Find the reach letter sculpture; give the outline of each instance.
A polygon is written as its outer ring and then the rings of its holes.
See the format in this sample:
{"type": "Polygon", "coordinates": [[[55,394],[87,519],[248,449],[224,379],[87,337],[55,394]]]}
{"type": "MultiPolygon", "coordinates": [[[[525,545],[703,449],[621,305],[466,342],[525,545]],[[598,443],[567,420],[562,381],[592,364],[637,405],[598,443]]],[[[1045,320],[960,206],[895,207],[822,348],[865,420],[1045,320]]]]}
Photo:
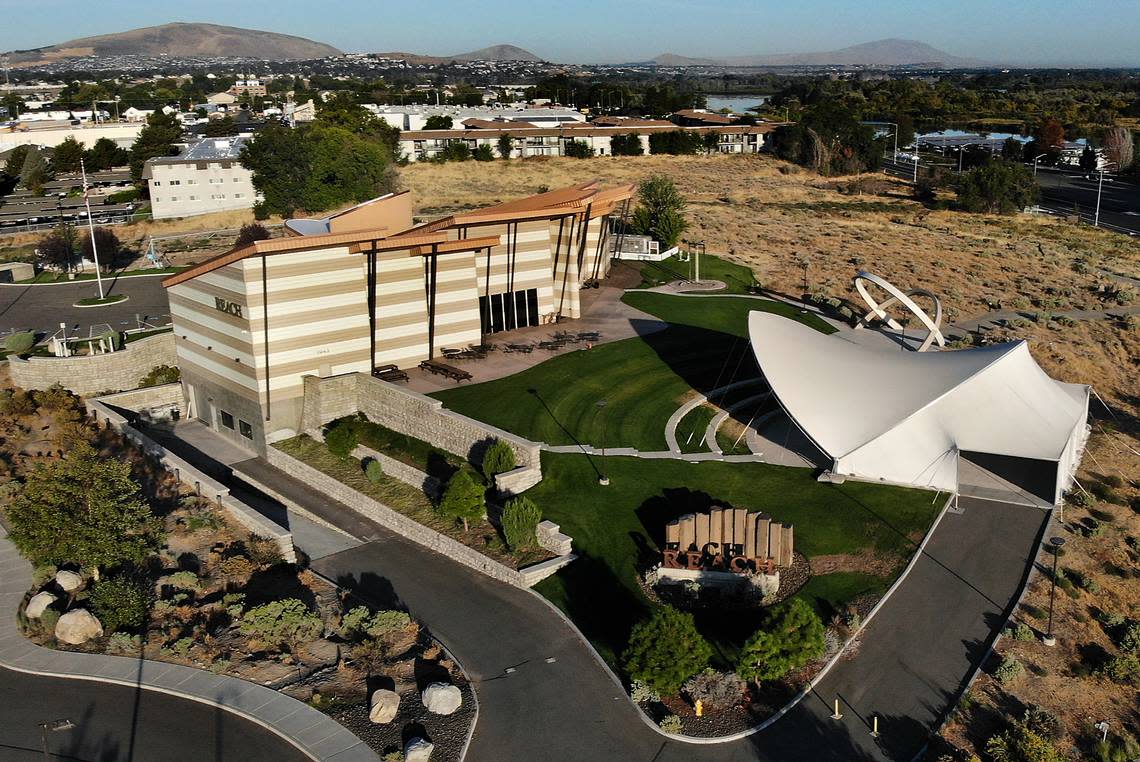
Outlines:
{"type": "Polygon", "coordinates": [[[904,293],[884,278],[861,270],[854,278],[854,287],[871,310],[860,319],[855,328],[860,329],[865,328],[873,320],[880,320],[895,330],[903,331],[902,325],[887,313],[887,309],[897,303],[907,308],[928,330],[927,336],[917,351],[927,351],[935,341],[941,347],[945,346],[945,340],[940,330],[942,315],[942,306],[938,296],[925,289],[912,289],[904,293]],[[890,298],[880,304],[868,293],[865,283],[870,282],[890,294],[890,298]],[[933,320],[913,301],[912,296],[922,296],[930,299],[933,303],[935,312],[933,320]]]}

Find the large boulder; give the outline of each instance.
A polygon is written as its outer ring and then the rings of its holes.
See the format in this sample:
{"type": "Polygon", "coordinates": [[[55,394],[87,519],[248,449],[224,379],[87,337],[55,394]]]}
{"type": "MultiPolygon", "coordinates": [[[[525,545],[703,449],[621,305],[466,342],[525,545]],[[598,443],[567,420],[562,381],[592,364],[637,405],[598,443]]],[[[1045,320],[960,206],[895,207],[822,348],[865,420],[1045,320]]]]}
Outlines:
{"type": "Polygon", "coordinates": [[[38,593],[30,599],[24,612],[29,619],[39,619],[47,608],[57,600],[57,596],[47,591],[43,591],[38,593]]]}
{"type": "Polygon", "coordinates": [[[369,717],[372,722],[378,724],[387,724],[394,719],[398,711],[400,703],[400,696],[396,692],[385,689],[378,689],[371,695],[369,717]]]}
{"type": "Polygon", "coordinates": [[[79,590],[83,587],[83,578],[77,573],[70,571],[58,571],[55,576],[55,582],[64,592],[73,593],[79,590]]]}
{"type": "Polygon", "coordinates": [[[404,749],[404,762],[428,762],[434,748],[433,744],[420,737],[414,737],[409,740],[404,749]]]}
{"type": "Polygon", "coordinates": [[[103,630],[101,623],[95,616],[85,609],[75,609],[62,615],[57,622],[55,629],[55,638],[64,643],[75,645],[81,644],[93,638],[102,636],[103,630]]]}
{"type": "Polygon", "coordinates": [[[460,708],[462,704],[462,696],[460,691],[456,686],[439,682],[427,685],[422,694],[422,702],[427,710],[435,714],[450,715],[460,708]]]}

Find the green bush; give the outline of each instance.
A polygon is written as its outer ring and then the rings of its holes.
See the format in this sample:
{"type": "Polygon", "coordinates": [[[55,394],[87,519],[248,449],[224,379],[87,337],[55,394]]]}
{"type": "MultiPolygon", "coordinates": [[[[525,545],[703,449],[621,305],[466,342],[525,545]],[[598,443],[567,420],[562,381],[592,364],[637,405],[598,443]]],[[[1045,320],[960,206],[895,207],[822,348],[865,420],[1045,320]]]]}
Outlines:
{"type": "Polygon", "coordinates": [[[537,526],[542,519],[541,511],[533,501],[523,495],[509,500],[504,509],[502,517],[502,529],[508,545],[512,550],[533,546],[537,544],[536,531],[537,526]]]}
{"type": "Polygon", "coordinates": [[[139,380],[138,387],[148,387],[179,382],[181,376],[179,367],[167,365],[158,365],[153,367],[150,371],[139,380]]]}
{"type": "Polygon", "coordinates": [[[1065,727],[1059,716],[1039,705],[1031,705],[1025,712],[1023,719],[1024,723],[1031,731],[1051,740],[1060,740],[1065,734],[1065,727]]]}
{"type": "Polygon", "coordinates": [[[1019,623],[1015,626],[1007,629],[1006,635],[1016,641],[1031,641],[1036,639],[1032,629],[1024,623],[1019,623]]]}
{"type": "Polygon", "coordinates": [[[703,709],[713,711],[730,708],[739,704],[743,700],[747,687],[746,682],[734,672],[724,673],[709,668],[687,681],[682,689],[694,704],[700,700],[703,709]]]}
{"type": "Polygon", "coordinates": [[[35,334],[31,332],[20,332],[11,334],[5,338],[4,346],[8,353],[19,355],[31,349],[35,342],[35,334]]]}
{"type": "Polygon", "coordinates": [[[1113,639],[1121,650],[1130,653],[1140,653],[1140,621],[1134,620],[1127,620],[1119,625],[1117,629],[1119,634],[1113,639]]]}
{"type": "Polygon", "coordinates": [[[358,435],[356,429],[347,421],[337,421],[327,429],[325,436],[325,443],[331,453],[341,458],[349,458],[358,443],[358,435]]]}
{"type": "Polygon", "coordinates": [[[488,446],[482,460],[482,471],[488,482],[492,483],[496,474],[502,473],[512,470],[516,467],[516,461],[513,449],[501,439],[497,439],[488,446]]]}
{"type": "Polygon", "coordinates": [[[320,635],[323,627],[320,617],[310,612],[302,601],[293,598],[270,602],[250,609],[241,616],[239,628],[242,633],[258,640],[270,647],[295,649],[300,643],[314,639],[320,635]]]}
{"type": "Polygon", "coordinates": [[[593,157],[594,153],[587,142],[583,140],[571,140],[566,143],[564,152],[567,157],[579,158],[581,159],[593,157]]]}
{"type": "Polygon", "coordinates": [[[796,598],[769,613],[761,629],[748,639],[741,650],[736,672],[746,680],[760,681],[777,679],[823,654],[825,645],[823,623],[808,603],[801,599],[796,598]]]}
{"type": "Polygon", "coordinates": [[[1011,727],[1002,733],[989,739],[984,748],[992,762],[1065,762],[1065,758],[1048,739],[1035,732],[1024,723],[1016,721],[1011,727]]]}
{"type": "Polygon", "coordinates": [[[683,727],[682,719],[678,715],[670,714],[662,718],[659,723],[659,726],[664,732],[674,734],[680,734],[683,727]]]}
{"type": "Polygon", "coordinates": [[[473,154],[473,158],[477,161],[492,161],[495,159],[493,150],[490,145],[482,144],[477,147],[473,154]]]}
{"type": "Polygon", "coordinates": [[[199,589],[200,579],[198,575],[191,571],[180,571],[172,574],[165,578],[164,584],[175,590],[192,591],[196,591],[199,589]]]}
{"type": "Polygon", "coordinates": [[[340,628],[341,635],[347,639],[360,641],[367,637],[382,639],[392,634],[406,629],[411,623],[411,617],[405,612],[393,610],[382,610],[374,613],[365,606],[357,606],[345,613],[342,617],[340,628]]]}
{"type": "Polygon", "coordinates": [[[367,461],[365,468],[365,475],[368,480],[374,483],[381,481],[384,475],[383,468],[379,460],[372,458],[367,461]]]}
{"type": "Polygon", "coordinates": [[[448,482],[437,509],[445,516],[463,522],[465,532],[469,530],[469,521],[478,520],[485,514],[485,495],[483,487],[478,483],[469,469],[465,468],[456,472],[448,482]]]}
{"type": "Polygon", "coordinates": [[[151,598],[151,587],[144,582],[124,576],[106,577],[96,583],[90,594],[89,601],[106,632],[122,631],[137,632],[145,626],[151,598]]]}
{"type": "Polygon", "coordinates": [[[994,678],[1002,685],[1008,685],[1022,675],[1024,671],[1023,665],[1018,661],[1011,657],[1004,657],[994,672],[994,678]]]}
{"type": "Polygon", "coordinates": [[[631,684],[630,693],[631,698],[635,703],[639,704],[647,702],[657,702],[661,700],[659,694],[644,683],[638,680],[634,680],[631,684]]]}
{"type": "Polygon", "coordinates": [[[1104,664],[1102,671],[1109,678],[1118,683],[1129,684],[1135,683],[1140,674],[1140,658],[1134,653],[1123,653],[1112,657],[1104,664]]]}
{"type": "Polygon", "coordinates": [[[631,633],[628,645],[622,657],[623,666],[630,677],[663,694],[676,694],[684,682],[706,666],[712,654],[712,648],[697,631],[692,615],[668,606],[661,606],[654,610],[651,616],[635,625],[631,633]]]}
{"type": "Polygon", "coordinates": [[[118,204],[129,203],[138,200],[140,196],[140,191],[136,188],[130,188],[125,190],[115,192],[106,196],[105,201],[109,204],[118,204]]]}

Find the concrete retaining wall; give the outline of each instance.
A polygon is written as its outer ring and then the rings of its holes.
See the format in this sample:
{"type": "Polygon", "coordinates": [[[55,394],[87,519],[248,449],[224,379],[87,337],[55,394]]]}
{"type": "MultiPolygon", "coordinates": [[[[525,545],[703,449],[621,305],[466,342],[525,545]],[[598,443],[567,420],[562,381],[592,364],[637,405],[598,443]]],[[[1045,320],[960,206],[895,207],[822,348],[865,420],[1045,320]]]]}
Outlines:
{"type": "Polygon", "coordinates": [[[382,526],[412,541],[492,578],[517,587],[527,587],[548,576],[574,559],[573,555],[550,560],[562,562],[554,565],[549,561],[516,571],[441,533],[427,527],[289,455],[274,447],[269,447],[267,459],[270,464],[301,480],[340,503],[382,526]]]}
{"type": "MultiPolygon", "coordinates": [[[[104,402],[124,395],[111,395],[107,397],[87,400],[85,404],[89,415],[100,426],[113,428],[149,456],[157,460],[183,484],[223,507],[233,519],[254,534],[274,541],[286,561],[293,563],[297,561],[291,533],[243,502],[230,496],[228,487],[212,478],[136,429],[129,425],[129,421],[104,402]]],[[[163,390],[166,386],[153,389],[163,390]]],[[[176,384],[167,386],[181,387],[176,384]]]]}
{"type": "Polygon", "coordinates": [[[164,332],[125,345],[121,350],[106,354],[59,358],[52,357],[8,358],[12,383],[22,388],[39,390],[46,389],[57,383],[76,394],[85,396],[104,391],[137,388],[141,378],[157,365],[177,366],[173,332],[164,332]]]}
{"type": "Polygon", "coordinates": [[[532,442],[497,428],[444,409],[440,401],[361,373],[321,378],[313,376],[304,376],[304,407],[301,431],[313,433],[332,420],[360,412],[373,422],[401,433],[413,436],[475,463],[481,462],[483,451],[495,438],[506,442],[513,450],[517,465],[540,469],[541,443],[532,442]]]}

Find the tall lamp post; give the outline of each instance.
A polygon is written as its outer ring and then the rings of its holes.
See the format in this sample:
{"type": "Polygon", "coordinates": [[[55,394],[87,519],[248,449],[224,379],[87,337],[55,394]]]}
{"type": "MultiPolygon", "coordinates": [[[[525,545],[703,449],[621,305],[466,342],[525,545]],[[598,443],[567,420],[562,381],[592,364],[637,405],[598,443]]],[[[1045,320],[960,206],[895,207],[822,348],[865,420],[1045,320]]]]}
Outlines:
{"type": "Polygon", "coordinates": [[[1035,177],[1037,174],[1038,163],[1039,159],[1048,156],[1047,152],[1034,157],[1033,164],[1033,173],[1035,177]]]}
{"type": "Polygon", "coordinates": [[[1102,167],[1099,171],[1098,188],[1097,194],[1096,209],[1094,219],[1094,227],[1099,227],[1099,217],[1104,176],[1105,171],[1102,167]]]}
{"type": "MultiPolygon", "coordinates": [[[[607,403],[605,399],[601,399],[595,405],[602,420],[601,450],[603,469],[605,462],[606,421],[604,415],[604,411],[607,403]]],[[[604,486],[608,486],[610,482],[609,478],[603,472],[599,474],[598,481],[599,485],[604,486]]]]}
{"type": "Polygon", "coordinates": [[[1052,548],[1053,558],[1052,583],[1050,595],[1050,600],[1048,624],[1048,631],[1043,639],[1043,643],[1048,646],[1054,646],[1056,641],[1053,631],[1053,624],[1054,604],[1056,584],[1058,559],[1061,549],[1067,543],[1063,537],[1054,537],[1050,538],[1049,543],[1052,548]]]}

